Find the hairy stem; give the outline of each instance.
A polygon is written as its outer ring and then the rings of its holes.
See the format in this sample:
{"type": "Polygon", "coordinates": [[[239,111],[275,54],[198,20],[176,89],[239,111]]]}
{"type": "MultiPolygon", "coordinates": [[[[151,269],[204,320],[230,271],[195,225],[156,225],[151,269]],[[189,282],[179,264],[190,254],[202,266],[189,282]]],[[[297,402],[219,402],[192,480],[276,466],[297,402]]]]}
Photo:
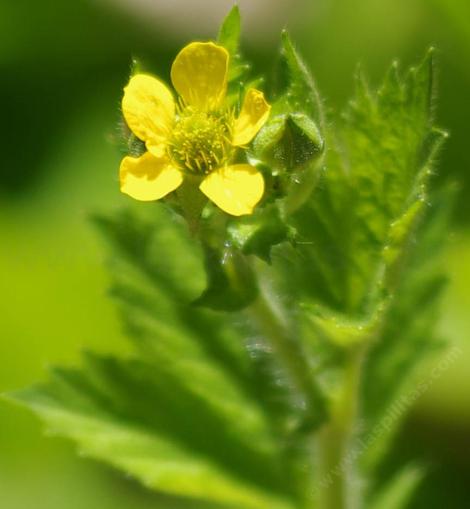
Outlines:
{"type": "Polygon", "coordinates": [[[267,289],[263,288],[255,302],[250,307],[249,311],[256,325],[274,350],[295,385],[305,398],[307,408],[305,425],[309,429],[317,428],[326,419],[326,402],[321,390],[316,382],[300,343],[291,333],[285,319],[274,298],[267,289]]]}
{"type": "Polygon", "coordinates": [[[352,486],[357,479],[355,469],[356,452],[351,445],[357,420],[359,400],[359,390],[362,366],[366,348],[362,347],[350,352],[345,365],[343,386],[332,412],[330,421],[322,429],[319,433],[318,468],[318,476],[315,491],[318,497],[318,508],[323,509],[359,509],[359,503],[352,486]]]}

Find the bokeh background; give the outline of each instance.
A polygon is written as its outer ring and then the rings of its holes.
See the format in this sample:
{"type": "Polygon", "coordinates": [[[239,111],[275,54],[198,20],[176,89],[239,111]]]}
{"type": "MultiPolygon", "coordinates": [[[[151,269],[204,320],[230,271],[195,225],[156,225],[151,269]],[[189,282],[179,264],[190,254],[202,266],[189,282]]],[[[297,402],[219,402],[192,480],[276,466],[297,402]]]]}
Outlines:
{"type": "MultiPolygon", "coordinates": [[[[77,0],[70,2],[53,0],[0,2],[0,392],[11,391],[45,378],[48,364],[76,362],[82,348],[125,353],[127,347],[111,302],[106,295],[107,280],[100,241],[87,220],[91,211],[108,211],[126,203],[117,186],[118,150],[113,146],[121,91],[128,77],[131,55],[143,57],[164,78],[168,78],[170,62],[180,47],[190,40],[214,37],[219,23],[232,4],[231,0],[77,0]]],[[[406,421],[383,475],[410,459],[428,467],[428,475],[411,502],[412,509],[464,508],[470,499],[470,247],[470,140],[470,2],[459,0],[239,0],[244,22],[243,40],[246,55],[268,73],[275,58],[281,28],[287,26],[313,72],[331,111],[342,109],[352,89],[352,75],[357,62],[362,62],[374,84],[396,56],[406,65],[418,61],[430,44],[438,47],[439,73],[438,120],[452,134],[442,156],[435,186],[452,179],[460,185],[460,194],[443,261],[451,279],[443,299],[440,333],[460,348],[460,354],[422,397],[406,421]]],[[[148,509],[174,506],[105,467],[76,456],[68,441],[43,436],[40,424],[28,412],[0,402],[0,509],[148,509]]]]}

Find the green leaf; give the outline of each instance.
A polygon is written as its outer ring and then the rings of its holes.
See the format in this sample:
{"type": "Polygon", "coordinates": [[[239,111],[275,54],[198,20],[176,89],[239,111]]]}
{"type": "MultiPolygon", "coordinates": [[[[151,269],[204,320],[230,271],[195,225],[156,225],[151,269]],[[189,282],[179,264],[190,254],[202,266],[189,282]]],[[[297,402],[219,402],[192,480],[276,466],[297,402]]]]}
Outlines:
{"type": "Polygon", "coordinates": [[[136,357],[126,360],[87,354],[82,369],[56,369],[51,382],[13,396],[39,414],[52,430],[75,441],[83,453],[119,468],[151,488],[169,494],[249,508],[291,508],[305,495],[298,470],[304,475],[308,461],[296,448],[288,446],[292,422],[301,411],[279,365],[259,339],[248,341],[248,331],[239,319],[190,304],[206,285],[202,255],[175,214],[161,206],[137,207],[138,213],[127,211],[112,217],[99,217],[94,219],[111,247],[112,295],[116,298],[126,329],[136,348],[136,357]]]}
{"type": "Polygon", "coordinates": [[[364,342],[364,338],[375,337],[377,331],[381,325],[381,319],[383,311],[381,305],[376,309],[374,313],[365,320],[361,321],[350,319],[346,316],[334,313],[327,309],[323,309],[319,306],[313,306],[307,304],[302,307],[306,313],[307,319],[312,328],[313,332],[324,341],[330,342],[336,345],[344,347],[353,347],[364,342]]]}
{"type": "Polygon", "coordinates": [[[361,395],[364,424],[359,438],[367,445],[360,459],[363,476],[370,476],[382,459],[401,420],[397,418],[389,425],[381,426],[394,399],[408,388],[420,362],[440,345],[434,331],[439,296],[444,280],[435,257],[447,231],[448,203],[432,208],[428,182],[439,150],[446,135],[434,126],[432,104],[433,63],[431,51],[420,65],[402,76],[394,64],[377,92],[371,90],[360,71],[356,78],[356,94],[344,115],[333,123],[336,131],[326,130],[325,170],[315,192],[302,208],[289,217],[289,225],[295,232],[294,243],[275,246],[272,251],[273,268],[279,294],[283,295],[289,309],[299,324],[303,343],[309,346],[309,353],[316,361],[318,374],[333,399],[342,378],[337,374],[343,365],[343,358],[337,351],[338,346],[348,349],[362,343],[372,345],[362,376],[361,395]]]}
{"type": "MultiPolygon", "coordinates": [[[[290,507],[281,494],[272,493],[271,488],[263,485],[268,481],[262,478],[255,485],[247,478],[253,470],[253,461],[270,461],[269,456],[258,456],[247,443],[238,442],[230,426],[181,386],[181,381],[171,376],[162,365],[157,371],[154,366],[135,359],[127,361],[88,355],[83,370],[56,370],[50,383],[16,394],[15,399],[29,406],[46,422],[51,433],[71,438],[79,445],[81,454],[96,459],[105,461],[142,481],[148,488],[175,495],[229,504],[235,507],[276,508],[290,507]]],[[[271,468],[268,463],[257,466],[267,471],[271,468]]]]}
{"type": "Polygon", "coordinates": [[[424,473],[423,469],[412,465],[402,470],[390,481],[381,490],[371,502],[370,509],[402,509],[406,508],[417,487],[423,479],[424,473]]]}
{"type": "Polygon", "coordinates": [[[418,382],[427,381],[417,379],[422,361],[443,348],[443,342],[434,332],[438,316],[439,301],[446,279],[442,274],[440,251],[446,237],[454,199],[454,190],[450,188],[444,190],[434,199],[436,203],[431,209],[416,234],[420,241],[414,245],[409,255],[404,268],[406,275],[395,288],[395,297],[388,310],[380,336],[369,353],[364,369],[364,381],[362,394],[364,423],[361,433],[361,439],[369,443],[361,459],[362,468],[368,472],[374,470],[384,456],[409,407],[409,403],[402,402],[416,389],[422,389],[418,382]]]}
{"type": "MultiPolygon", "coordinates": [[[[410,384],[419,361],[440,344],[433,333],[437,300],[443,280],[435,258],[447,227],[448,205],[429,208],[428,180],[445,134],[433,125],[432,102],[433,78],[432,51],[422,64],[403,75],[394,63],[378,91],[371,90],[361,72],[357,74],[355,96],[342,116],[325,122],[322,105],[311,76],[285,32],[282,41],[285,88],[274,103],[271,119],[256,140],[249,158],[265,173],[267,196],[252,216],[232,219],[207,208],[201,218],[201,206],[183,186],[178,191],[187,223],[163,204],[135,204],[136,209],[95,220],[111,247],[112,295],[116,300],[126,331],[136,348],[132,358],[122,359],[87,354],[80,369],[55,369],[50,382],[13,396],[32,409],[57,433],[73,439],[84,453],[120,469],[154,489],[171,495],[247,509],[290,509],[312,505],[310,488],[315,472],[311,460],[312,432],[322,424],[332,424],[334,438],[344,439],[343,423],[333,421],[353,413],[354,401],[346,401],[341,409],[341,394],[351,395],[344,370],[349,359],[370,347],[362,368],[359,405],[365,422],[356,435],[367,445],[359,461],[362,476],[369,477],[383,457],[400,419],[384,427],[390,405],[410,384]],[[201,234],[202,242],[195,242],[194,234],[201,234]]],[[[246,86],[245,67],[238,53],[240,26],[238,7],[234,7],[221,28],[218,41],[231,52],[228,99],[235,108],[246,86]]],[[[401,504],[417,476],[406,473],[373,500],[377,508],[401,504]]],[[[333,444],[334,454],[341,453],[341,439],[333,444]]]]}
{"type": "Polygon", "coordinates": [[[294,216],[291,223],[297,232],[297,243],[295,251],[287,246],[278,250],[277,259],[293,282],[288,287],[296,289],[297,299],[306,299],[358,320],[364,320],[393,290],[401,257],[407,251],[410,240],[422,214],[427,198],[427,183],[437,151],[444,136],[432,126],[431,92],[432,88],[432,52],[421,65],[407,74],[403,79],[398,77],[394,65],[378,92],[371,92],[360,72],[356,79],[356,96],[341,119],[337,121],[334,132],[326,131],[326,170],[316,192],[294,216]]]}

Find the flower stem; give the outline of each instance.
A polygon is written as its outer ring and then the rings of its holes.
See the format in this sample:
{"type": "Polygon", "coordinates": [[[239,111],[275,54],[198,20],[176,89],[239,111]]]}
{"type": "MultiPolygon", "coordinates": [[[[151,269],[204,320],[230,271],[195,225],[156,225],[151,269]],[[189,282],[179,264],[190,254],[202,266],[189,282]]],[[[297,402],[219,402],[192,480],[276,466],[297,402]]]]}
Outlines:
{"type": "Polygon", "coordinates": [[[358,509],[359,505],[353,486],[357,478],[355,463],[355,452],[351,446],[352,439],[354,435],[358,412],[360,382],[362,366],[366,348],[361,347],[350,352],[345,364],[343,385],[341,393],[332,411],[330,421],[319,431],[318,470],[317,485],[315,491],[318,496],[318,508],[323,509],[358,509]]]}
{"type": "Polygon", "coordinates": [[[271,294],[265,288],[260,290],[259,295],[249,310],[254,321],[281,361],[296,387],[304,396],[307,409],[304,425],[310,430],[316,428],[322,424],[326,417],[326,402],[323,394],[316,382],[301,345],[290,332],[286,320],[271,294]]]}

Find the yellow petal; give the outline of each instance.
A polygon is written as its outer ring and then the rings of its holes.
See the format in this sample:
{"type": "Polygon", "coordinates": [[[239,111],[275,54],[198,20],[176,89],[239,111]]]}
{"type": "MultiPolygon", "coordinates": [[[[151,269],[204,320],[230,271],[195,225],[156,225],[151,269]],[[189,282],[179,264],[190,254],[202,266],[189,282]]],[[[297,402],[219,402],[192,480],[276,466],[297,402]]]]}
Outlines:
{"type": "Polygon", "coordinates": [[[264,190],[264,180],[260,172],[253,166],[246,164],[238,164],[221,168],[211,173],[204,179],[200,185],[200,190],[221,209],[231,215],[238,216],[252,213],[254,208],[263,196],[264,190]]]}
{"type": "Polygon", "coordinates": [[[145,201],[149,201],[158,200],[177,188],[183,182],[183,177],[180,171],[171,165],[168,159],[158,159],[148,152],[137,158],[127,156],[122,160],[120,168],[120,188],[122,192],[138,200],[145,201]]]}
{"type": "Polygon", "coordinates": [[[268,118],[271,107],[266,101],[262,92],[255,89],[249,89],[246,94],[242,108],[239,117],[235,120],[233,128],[233,134],[232,145],[239,146],[249,143],[256,135],[268,118]]]}
{"type": "Polygon", "coordinates": [[[174,60],[171,71],[171,77],[174,87],[187,105],[203,110],[209,110],[219,107],[225,96],[227,84],[227,78],[229,55],[226,49],[211,42],[204,43],[194,42],[183,48],[174,60]]]}
{"type": "Polygon", "coordinates": [[[125,88],[122,103],[122,111],[127,124],[132,131],[137,137],[146,142],[147,148],[156,156],[161,157],[165,150],[165,144],[174,121],[175,111],[175,104],[171,93],[165,85],[154,77],[144,74],[137,74],[132,77],[125,88]]]}

